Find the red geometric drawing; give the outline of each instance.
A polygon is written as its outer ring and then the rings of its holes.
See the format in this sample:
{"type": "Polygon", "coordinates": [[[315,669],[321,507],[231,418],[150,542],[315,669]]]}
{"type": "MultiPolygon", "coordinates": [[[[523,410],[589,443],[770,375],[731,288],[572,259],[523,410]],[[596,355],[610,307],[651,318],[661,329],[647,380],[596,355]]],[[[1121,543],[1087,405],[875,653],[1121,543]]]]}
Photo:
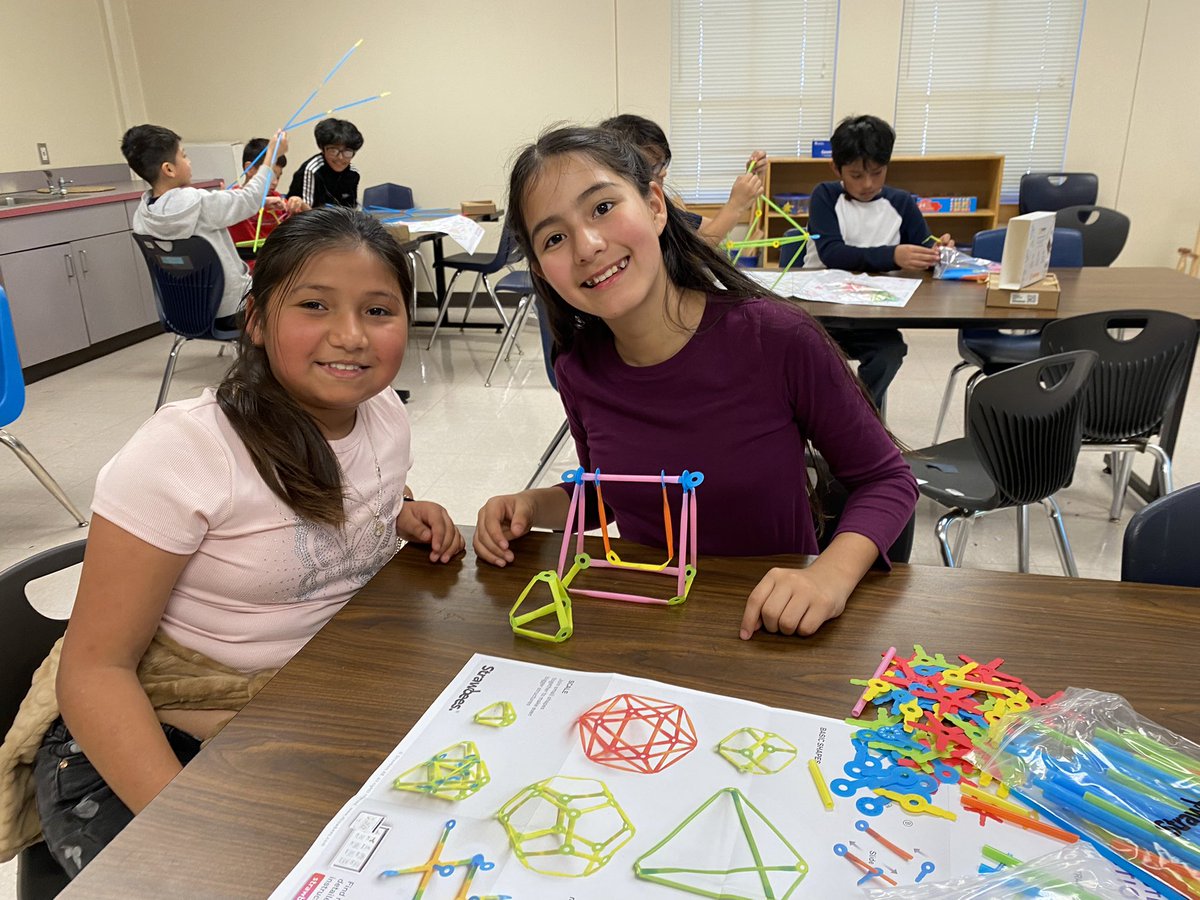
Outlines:
{"type": "Polygon", "coordinates": [[[592,761],[615,769],[650,774],[661,772],[691,752],[697,745],[695,728],[686,710],[677,704],[631,694],[621,694],[600,702],[578,719],[580,738],[584,752],[592,761]]]}

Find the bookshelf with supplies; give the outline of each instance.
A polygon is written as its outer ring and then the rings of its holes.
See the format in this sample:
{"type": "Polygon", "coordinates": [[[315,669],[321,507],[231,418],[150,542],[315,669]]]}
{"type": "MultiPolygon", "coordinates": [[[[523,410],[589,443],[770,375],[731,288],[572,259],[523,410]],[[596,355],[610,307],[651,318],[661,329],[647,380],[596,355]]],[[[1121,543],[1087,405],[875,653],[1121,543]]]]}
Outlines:
{"type": "MultiPolygon", "coordinates": [[[[957,244],[969,244],[977,231],[998,227],[1004,159],[1002,154],[976,154],[968,155],[894,156],[888,167],[886,185],[905,190],[926,201],[922,212],[933,234],[950,233],[957,244]]],[[[808,216],[807,199],[819,183],[837,179],[828,158],[768,158],[764,192],[793,219],[807,228],[808,216]]],[[[780,237],[790,226],[784,216],[768,206],[765,225],[767,237],[780,237]]],[[[765,265],[778,265],[780,249],[767,246],[765,265]]]]}

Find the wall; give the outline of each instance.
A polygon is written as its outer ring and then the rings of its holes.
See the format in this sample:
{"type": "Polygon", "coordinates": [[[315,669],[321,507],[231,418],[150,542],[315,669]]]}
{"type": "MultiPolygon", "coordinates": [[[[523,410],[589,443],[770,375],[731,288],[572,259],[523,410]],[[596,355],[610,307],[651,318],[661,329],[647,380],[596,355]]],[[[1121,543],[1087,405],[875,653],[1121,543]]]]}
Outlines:
{"type": "MultiPolygon", "coordinates": [[[[314,111],[391,89],[391,97],[344,113],[362,127],[367,143],[356,163],[366,184],[389,180],[410,184],[423,205],[452,205],[465,198],[503,198],[505,170],[514,150],[556,120],[591,121],[622,110],[669,122],[670,0],[448,0],[435,4],[402,1],[332,6],[325,0],[269,0],[252,8],[233,0],[206,0],[188,7],[185,29],[177,7],[152,0],[58,0],[52,20],[34,0],[2,0],[6,34],[31,36],[10,43],[0,61],[0,115],[18,139],[0,143],[0,170],[37,168],[35,142],[49,141],[55,166],[115,162],[118,135],[129,124],[149,120],[169,124],[191,141],[240,140],[277,128],[355,39],[366,40],[313,104],[314,111]]],[[[1200,182],[1196,170],[1200,120],[1190,110],[1200,91],[1200,21],[1190,0],[1088,0],[1064,167],[1100,175],[1100,202],[1127,211],[1134,223],[1121,265],[1174,265],[1176,247],[1192,244],[1200,218],[1200,182]]],[[[834,118],[859,111],[893,116],[903,0],[846,0],[841,6],[834,118]]],[[[316,151],[308,127],[293,135],[293,165],[316,151]]]]}

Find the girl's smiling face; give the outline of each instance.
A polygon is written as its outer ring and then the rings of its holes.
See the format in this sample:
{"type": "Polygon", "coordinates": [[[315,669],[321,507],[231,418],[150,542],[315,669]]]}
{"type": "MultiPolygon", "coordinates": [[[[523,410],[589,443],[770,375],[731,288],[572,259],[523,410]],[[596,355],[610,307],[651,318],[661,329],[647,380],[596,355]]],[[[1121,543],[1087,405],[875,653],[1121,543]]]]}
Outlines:
{"type": "Polygon", "coordinates": [[[644,197],[632,183],[582,154],[567,154],[551,159],[530,185],[524,199],[524,213],[535,257],[530,265],[572,306],[612,324],[630,315],[645,314],[650,306],[657,313],[666,297],[667,279],[658,238],[666,224],[666,202],[660,185],[653,183],[644,197]]]}

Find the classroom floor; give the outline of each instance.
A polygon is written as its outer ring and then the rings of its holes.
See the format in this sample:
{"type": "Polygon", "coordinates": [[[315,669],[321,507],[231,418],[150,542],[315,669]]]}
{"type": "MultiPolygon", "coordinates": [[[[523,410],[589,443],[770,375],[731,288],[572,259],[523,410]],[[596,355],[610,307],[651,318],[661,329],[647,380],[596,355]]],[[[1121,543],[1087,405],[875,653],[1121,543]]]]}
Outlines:
{"type": "MultiPolygon", "coordinates": [[[[492,494],[520,489],[533,472],[541,454],[563,419],[561,406],[544,373],[536,324],[531,319],[520,341],[525,353],[501,364],[490,388],[482,384],[500,339],[492,330],[443,329],[431,351],[425,350],[429,329],[415,329],[396,386],[410,389],[415,465],[409,480],[417,496],[442,502],[457,523],[474,525],[478,507],[492,494]]],[[[8,430],[21,439],[86,514],[99,469],[151,413],[172,338],[163,335],[28,386],[26,411],[8,430]]],[[[1079,462],[1074,484],[1058,496],[1081,577],[1119,579],[1122,534],[1131,513],[1143,504],[1130,492],[1120,523],[1109,523],[1110,481],[1102,472],[1102,456],[1088,453],[1079,462]]],[[[86,535],[12,454],[0,450],[0,570],[36,552],[86,535]]],[[[888,423],[899,438],[914,449],[928,444],[947,372],[958,359],[953,331],[919,330],[904,332],[910,351],[889,396],[888,423]]],[[[980,520],[973,530],[965,561],[966,567],[1016,571],[1015,512],[1007,511],[980,520]]],[[[169,398],[187,398],[219,380],[229,360],[218,356],[214,344],[191,343],[182,351],[169,398]]],[[[1195,374],[1175,460],[1175,486],[1190,484],[1200,476],[1200,419],[1195,412],[1200,390],[1195,374]]],[[[1045,517],[1035,510],[1031,518],[1031,568],[1038,573],[1060,575],[1061,571],[1045,517]]],[[[913,563],[940,565],[932,526],[942,511],[927,499],[920,500],[913,563]]],[[[72,591],[66,579],[47,588],[45,606],[67,612],[72,591]]],[[[15,898],[15,864],[0,865],[0,900],[15,898]]],[[[551,484],[574,460],[569,441],[542,484],[551,484]]],[[[961,422],[951,422],[943,438],[961,434],[961,422]]],[[[1149,460],[1139,460],[1134,470],[1148,475],[1149,460]]]]}

